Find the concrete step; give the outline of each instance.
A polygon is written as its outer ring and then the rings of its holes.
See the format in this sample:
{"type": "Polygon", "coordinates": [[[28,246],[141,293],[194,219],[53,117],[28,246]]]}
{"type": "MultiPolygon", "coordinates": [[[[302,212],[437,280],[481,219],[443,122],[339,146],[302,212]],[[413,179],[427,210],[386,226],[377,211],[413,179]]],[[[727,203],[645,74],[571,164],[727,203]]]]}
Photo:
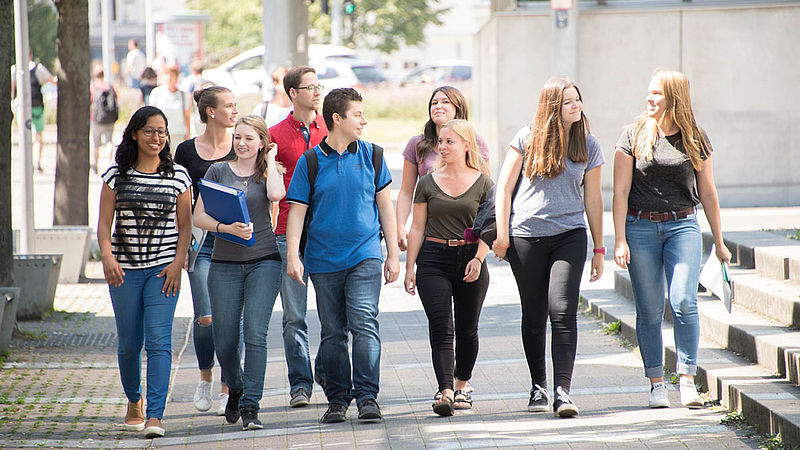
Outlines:
{"type": "Polygon", "coordinates": [[[789,280],[779,280],[766,277],[760,272],[749,270],[737,270],[733,269],[731,275],[734,303],[738,305],[749,309],[787,326],[800,328],[800,286],[789,280]]]}
{"type": "MultiPolygon", "coordinates": [[[[795,385],[799,385],[800,373],[797,362],[797,353],[800,353],[800,331],[788,327],[781,323],[760,315],[740,305],[738,301],[740,292],[735,289],[733,311],[728,313],[721,301],[708,294],[698,294],[698,312],[702,336],[715,343],[722,348],[738,354],[795,385]]],[[[632,302],[633,299],[629,274],[625,271],[615,271],[614,276],[616,291],[632,302]]],[[[664,315],[667,322],[672,322],[672,313],[667,302],[664,315]]],[[[768,282],[781,283],[775,280],[766,279],[750,271],[752,275],[768,282]]],[[[732,275],[735,280],[741,277],[732,275]]]]}
{"type": "MultiPolygon", "coordinates": [[[[723,233],[726,245],[732,253],[732,263],[737,264],[744,268],[756,269],[767,277],[779,280],[791,280],[800,284],[800,241],[786,238],[772,232],[760,231],[737,231],[723,233]]],[[[712,234],[706,231],[703,235],[704,254],[708,254],[713,241],[712,234]]]]}
{"type": "MultiPolygon", "coordinates": [[[[722,349],[715,343],[701,337],[696,381],[702,390],[707,390],[712,398],[720,401],[725,408],[741,413],[747,422],[758,427],[762,433],[773,434],[780,433],[786,448],[800,447],[800,387],[794,386],[786,379],[778,378],[769,370],[734,354],[722,349]]],[[[635,309],[632,300],[609,289],[585,290],[581,290],[581,301],[606,322],[620,321],[622,335],[635,344],[635,309]]],[[[665,321],[663,329],[663,340],[665,347],[665,367],[674,368],[677,359],[671,322],[665,321]]],[[[796,352],[793,356],[795,367],[798,363],[796,352]]],[[[642,405],[647,400],[643,396],[642,405]]]]}

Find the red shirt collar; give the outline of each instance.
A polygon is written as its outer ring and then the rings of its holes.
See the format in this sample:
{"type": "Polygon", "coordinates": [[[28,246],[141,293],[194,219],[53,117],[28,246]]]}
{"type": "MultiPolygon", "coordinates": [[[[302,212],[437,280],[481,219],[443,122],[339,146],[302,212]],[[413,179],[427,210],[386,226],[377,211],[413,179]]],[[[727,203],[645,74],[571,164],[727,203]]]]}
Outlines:
{"type": "MultiPolygon", "coordinates": [[[[302,126],[307,126],[302,122],[301,122],[295,118],[292,111],[287,117],[289,123],[294,128],[298,130],[302,126]]],[[[322,115],[317,111],[314,119],[311,123],[307,125],[309,128],[314,127],[319,130],[321,123],[323,123],[323,119],[322,115]]]]}

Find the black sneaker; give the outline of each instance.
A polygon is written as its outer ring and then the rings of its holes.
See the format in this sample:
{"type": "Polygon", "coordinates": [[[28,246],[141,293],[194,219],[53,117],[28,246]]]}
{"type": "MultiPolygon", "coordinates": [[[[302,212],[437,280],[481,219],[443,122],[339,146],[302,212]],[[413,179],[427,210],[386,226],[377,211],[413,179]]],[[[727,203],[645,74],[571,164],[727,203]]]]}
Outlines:
{"type": "Polygon", "coordinates": [[[530,393],[530,399],[528,405],[528,412],[545,412],[549,411],[550,407],[549,400],[549,395],[547,389],[535,384],[533,388],[530,393]]]}
{"type": "Polygon", "coordinates": [[[363,421],[366,420],[378,420],[382,418],[382,415],[379,407],[377,403],[374,399],[365,399],[358,403],[357,405],[359,413],[358,415],[358,419],[363,421]]]}
{"type": "Polygon", "coordinates": [[[258,408],[248,408],[241,410],[242,428],[244,430],[258,430],[264,428],[261,422],[258,418],[258,408]]]}
{"type": "Polygon", "coordinates": [[[229,393],[229,396],[225,411],[226,421],[231,424],[236,423],[239,419],[241,415],[239,408],[239,401],[242,395],[243,395],[243,391],[235,391],[231,390],[229,393]]]}
{"type": "Polygon", "coordinates": [[[320,423],[338,423],[346,421],[347,415],[347,406],[342,404],[334,403],[330,403],[326,411],[320,419],[320,423]]]}
{"type": "Polygon", "coordinates": [[[576,405],[571,399],[566,391],[559,386],[556,389],[555,398],[553,402],[553,410],[556,417],[569,418],[578,415],[579,411],[576,405]]]}

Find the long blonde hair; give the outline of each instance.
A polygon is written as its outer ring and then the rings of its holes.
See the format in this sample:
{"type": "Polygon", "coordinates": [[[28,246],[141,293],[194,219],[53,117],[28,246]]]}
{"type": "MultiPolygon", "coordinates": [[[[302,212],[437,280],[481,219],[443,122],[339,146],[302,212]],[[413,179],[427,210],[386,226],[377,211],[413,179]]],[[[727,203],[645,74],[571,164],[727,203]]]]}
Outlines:
{"type": "MultiPolygon", "coordinates": [[[[680,129],[682,142],[684,150],[695,170],[700,170],[704,159],[709,155],[708,143],[697,125],[693,112],[688,78],[682,72],[661,70],[656,72],[652,78],[658,80],[666,100],[666,117],[674,123],[680,129]]],[[[637,120],[633,128],[632,141],[633,153],[636,158],[646,160],[653,160],[653,150],[659,138],[659,132],[656,120],[643,113],[637,120]]]]}
{"type": "MultiPolygon", "coordinates": [[[[467,167],[488,174],[488,166],[480,153],[478,149],[476,134],[472,125],[467,120],[459,119],[453,119],[444,124],[439,131],[439,135],[443,129],[450,129],[468,144],[467,151],[465,155],[465,162],[467,167]]],[[[438,157],[436,167],[443,167],[441,157],[438,157]]]]}
{"type": "Polygon", "coordinates": [[[530,179],[539,176],[554,178],[565,170],[565,158],[569,157],[573,162],[588,162],[588,156],[585,136],[589,129],[587,120],[582,110],[580,120],[572,124],[569,131],[569,141],[568,148],[565,144],[567,133],[562,121],[563,91],[569,88],[574,88],[577,92],[579,98],[582,102],[582,97],[578,88],[571,80],[563,77],[552,77],[546,81],[540,92],[539,100],[536,112],[531,128],[531,134],[526,146],[524,165],[524,176],[530,179]]]}

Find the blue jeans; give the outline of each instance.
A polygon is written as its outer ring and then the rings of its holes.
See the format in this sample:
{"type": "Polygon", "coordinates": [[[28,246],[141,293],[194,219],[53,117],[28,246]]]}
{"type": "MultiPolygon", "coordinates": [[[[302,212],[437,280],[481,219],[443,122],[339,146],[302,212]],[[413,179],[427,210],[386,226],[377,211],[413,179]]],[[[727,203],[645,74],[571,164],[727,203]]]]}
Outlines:
{"type": "Polygon", "coordinates": [[[207,233],[206,238],[198,254],[195,262],[194,271],[188,273],[190,282],[194,312],[193,339],[194,348],[200,371],[214,368],[214,356],[215,350],[213,336],[213,324],[203,325],[198,322],[200,318],[212,316],[211,308],[207,284],[208,273],[211,263],[211,258],[214,242],[214,237],[211,233],[207,233]]]}
{"type": "Polygon", "coordinates": [[[674,336],[678,356],[677,369],[678,374],[695,375],[699,342],[699,323],[697,309],[697,292],[702,254],[701,233],[694,213],[684,219],[661,222],[652,222],[645,218],[630,215],[626,216],[626,238],[630,251],[629,270],[637,312],[636,323],[637,338],[645,369],[645,377],[657,378],[664,376],[663,365],[662,323],[665,307],[665,278],[668,290],[667,294],[673,312],[674,336]]]}
{"type": "Polygon", "coordinates": [[[259,402],[262,397],[267,357],[266,339],[271,313],[279,290],[281,276],[279,260],[265,260],[259,262],[244,264],[233,264],[212,262],[209,270],[208,283],[214,325],[213,330],[217,358],[230,391],[243,393],[240,403],[240,409],[259,408],[259,402]],[[240,362],[240,323],[243,319],[243,331],[245,347],[244,371],[240,362]]]}
{"type": "MultiPolygon", "coordinates": [[[[307,312],[307,291],[308,275],[304,274],[303,279],[306,286],[287,276],[282,276],[280,292],[283,311],[283,336],[285,357],[288,369],[288,377],[290,385],[290,393],[302,388],[310,394],[313,388],[312,373],[311,369],[306,316],[307,312]]],[[[285,274],[287,269],[286,262],[286,234],[280,234],[275,236],[282,260],[281,273],[285,274]]]]}
{"type": "Polygon", "coordinates": [[[126,396],[130,402],[138,402],[141,397],[141,353],[143,344],[147,358],[147,371],[146,375],[147,387],[147,418],[155,418],[162,419],[169,385],[172,357],[171,346],[172,324],[178,296],[168,296],[161,292],[165,279],[156,277],[166,265],[143,269],[126,269],[123,283],[118,287],[108,285],[114,311],[118,338],[118,362],[121,380],[126,396]]]}
{"type": "Polygon", "coordinates": [[[310,274],[316,291],[318,315],[321,325],[321,341],[317,359],[322,358],[322,365],[325,369],[326,384],[324,390],[329,403],[337,403],[347,406],[354,398],[358,402],[368,399],[376,399],[379,390],[381,345],[377,315],[382,276],[381,261],[377,259],[366,259],[352,268],[338,272],[310,274]],[[348,332],[353,335],[352,352],[352,378],[350,359],[348,353],[348,332]]]}

